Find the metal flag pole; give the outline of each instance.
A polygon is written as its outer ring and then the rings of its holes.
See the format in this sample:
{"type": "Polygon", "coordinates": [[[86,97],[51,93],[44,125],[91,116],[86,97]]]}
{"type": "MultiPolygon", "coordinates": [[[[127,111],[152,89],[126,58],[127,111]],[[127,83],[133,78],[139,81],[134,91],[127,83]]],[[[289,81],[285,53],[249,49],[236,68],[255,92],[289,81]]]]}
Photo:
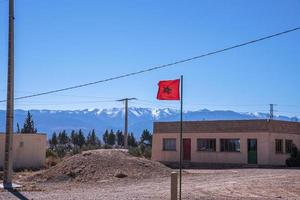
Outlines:
{"type": "Polygon", "coordinates": [[[4,164],[4,168],[3,187],[7,189],[10,189],[14,187],[12,183],[13,163],[12,157],[13,151],[13,129],[14,107],[14,0],[9,0],[9,32],[8,55],[8,69],[7,92],[7,98],[6,121],[6,126],[5,147],[4,164]]]}
{"type": "Polygon", "coordinates": [[[183,75],[181,75],[181,82],[180,80],[181,86],[181,92],[180,96],[181,95],[180,99],[181,103],[180,120],[180,167],[179,184],[179,200],[181,200],[182,186],[182,147],[183,145],[182,140],[183,124],[183,75]]]}

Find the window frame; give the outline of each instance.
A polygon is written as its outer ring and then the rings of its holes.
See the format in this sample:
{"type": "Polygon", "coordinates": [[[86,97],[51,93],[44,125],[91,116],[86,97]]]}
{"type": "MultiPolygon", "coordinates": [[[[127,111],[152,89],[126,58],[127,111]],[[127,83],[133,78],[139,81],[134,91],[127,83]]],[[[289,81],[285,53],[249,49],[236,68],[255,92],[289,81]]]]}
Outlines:
{"type": "Polygon", "coordinates": [[[165,151],[177,151],[177,146],[176,142],[177,144],[177,139],[175,138],[163,138],[163,140],[162,147],[163,145],[162,150],[165,151]],[[166,147],[166,141],[168,141],[169,140],[176,141],[174,143],[175,147],[173,148],[169,148],[171,149],[167,148],[166,147]]]}
{"type": "Polygon", "coordinates": [[[283,145],[283,139],[275,139],[275,153],[278,154],[283,154],[284,153],[283,150],[284,150],[283,145]],[[280,145],[281,146],[276,146],[278,145],[278,142],[281,142],[279,143],[280,145]]]}
{"type": "Polygon", "coordinates": [[[220,152],[238,153],[242,152],[241,151],[241,142],[240,138],[221,138],[220,141],[220,152]],[[227,146],[225,142],[226,147],[225,145],[224,147],[223,144],[222,142],[227,140],[228,141],[227,144],[227,146]],[[238,145],[235,144],[235,142],[231,143],[229,141],[238,141],[238,145]],[[237,150],[232,150],[232,148],[239,149],[237,150]],[[230,147],[230,145],[232,145],[233,143],[234,145],[230,147]]]}
{"type": "Polygon", "coordinates": [[[197,151],[200,152],[216,152],[216,138],[197,138],[197,151]],[[200,146],[199,142],[202,141],[209,142],[205,145],[210,146],[214,147],[212,148],[204,149],[202,150],[199,148],[200,146]],[[212,144],[214,145],[211,145],[212,144]]]}

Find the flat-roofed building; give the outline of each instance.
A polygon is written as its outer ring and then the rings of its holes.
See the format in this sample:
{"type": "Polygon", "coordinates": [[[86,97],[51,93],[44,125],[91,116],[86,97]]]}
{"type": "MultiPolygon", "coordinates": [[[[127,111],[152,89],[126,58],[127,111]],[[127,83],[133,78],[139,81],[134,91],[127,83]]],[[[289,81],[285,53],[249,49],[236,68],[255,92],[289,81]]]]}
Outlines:
{"type": "MultiPolygon", "coordinates": [[[[183,121],[183,158],[184,162],[210,164],[244,164],[271,165],[285,165],[286,159],[290,157],[291,147],[294,143],[299,149],[300,145],[300,122],[293,122],[273,120],[218,120],[216,121],[183,121]]],[[[179,140],[180,122],[154,122],[154,128],[152,152],[152,160],[168,163],[179,163],[179,140]]]]}
{"type": "MultiPolygon", "coordinates": [[[[41,168],[45,166],[46,158],[47,138],[46,134],[19,134],[19,133],[13,135],[13,168],[16,169],[36,169],[41,168]]],[[[4,161],[5,139],[5,134],[1,133],[0,134],[0,167],[2,170],[4,161]]]]}

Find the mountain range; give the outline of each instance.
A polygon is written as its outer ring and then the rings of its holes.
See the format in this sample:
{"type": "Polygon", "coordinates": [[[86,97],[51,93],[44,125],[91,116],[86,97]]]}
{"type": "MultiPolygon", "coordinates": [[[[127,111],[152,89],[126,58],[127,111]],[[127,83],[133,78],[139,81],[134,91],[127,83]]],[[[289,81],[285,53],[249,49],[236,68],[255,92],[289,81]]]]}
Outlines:
{"type": "MultiPolygon", "coordinates": [[[[124,124],[124,108],[109,108],[111,109],[75,110],[29,110],[33,117],[38,132],[45,133],[49,136],[55,131],[57,132],[63,130],[70,131],[73,129],[82,129],[87,134],[91,129],[95,129],[98,135],[101,136],[106,129],[123,130],[124,124]]],[[[135,136],[139,136],[144,129],[152,130],[154,120],[155,121],[178,121],[180,116],[179,110],[166,108],[162,109],[144,108],[130,107],[128,112],[129,116],[129,131],[134,133],[135,136]]],[[[243,113],[226,110],[211,111],[206,109],[195,111],[185,111],[183,116],[184,120],[194,121],[199,120],[230,120],[261,119],[265,119],[270,116],[266,113],[243,113]]],[[[28,111],[17,109],[19,110],[15,110],[15,128],[17,123],[22,127],[28,111]]],[[[5,111],[0,109],[0,130],[2,133],[5,129],[5,111]]],[[[275,119],[290,121],[294,119],[286,116],[275,116],[275,119]]]]}

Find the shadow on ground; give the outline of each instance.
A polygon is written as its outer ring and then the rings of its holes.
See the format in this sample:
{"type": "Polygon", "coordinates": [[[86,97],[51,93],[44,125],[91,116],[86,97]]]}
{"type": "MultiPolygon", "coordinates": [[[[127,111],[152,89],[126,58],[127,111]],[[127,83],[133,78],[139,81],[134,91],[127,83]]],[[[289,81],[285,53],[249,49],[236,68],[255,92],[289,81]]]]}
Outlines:
{"type": "Polygon", "coordinates": [[[9,192],[17,198],[17,199],[22,200],[30,200],[26,197],[21,193],[17,190],[15,189],[7,189],[8,193],[9,192]]]}

